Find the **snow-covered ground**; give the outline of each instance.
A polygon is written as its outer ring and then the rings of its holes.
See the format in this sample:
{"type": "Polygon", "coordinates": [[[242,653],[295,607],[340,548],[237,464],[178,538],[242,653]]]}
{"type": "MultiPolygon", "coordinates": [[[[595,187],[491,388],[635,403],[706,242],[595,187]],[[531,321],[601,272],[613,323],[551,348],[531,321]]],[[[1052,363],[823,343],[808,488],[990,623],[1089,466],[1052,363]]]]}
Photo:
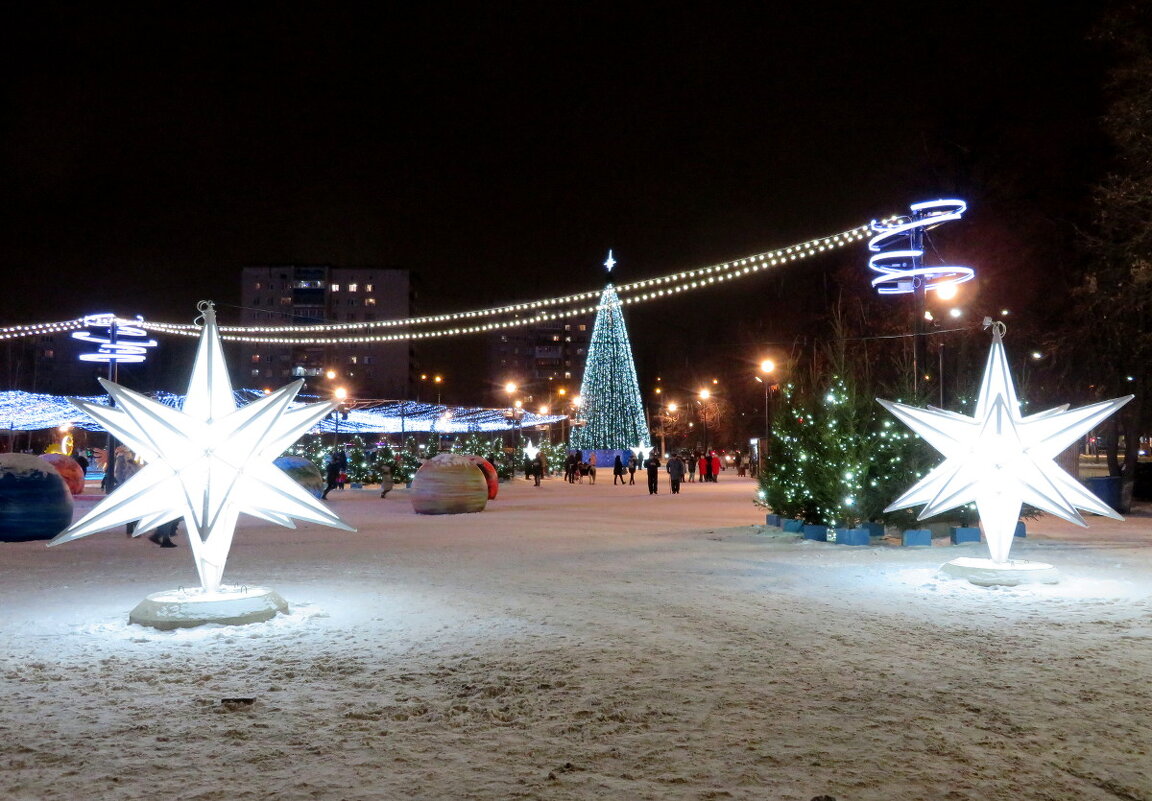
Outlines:
{"type": "Polygon", "coordinates": [[[935,577],[937,566],[957,555],[983,555],[983,546],[860,547],[808,542],[757,526],[764,515],[750,503],[754,483],[725,474],[717,485],[686,484],[682,494],[650,497],[643,485],[616,488],[604,470],[596,486],[516,480],[481,514],[431,518],[413,514],[403,489],[381,500],[373,490],[333,492],[330,505],[358,530],[357,534],[309,525],[292,531],[245,518],[237,534],[225,580],[274,587],[293,606],[290,615],[252,626],[163,632],[127,625],[127,612],[149,592],[197,583],[189,548],[161,549],[117,530],[47,550],[43,543],[0,544],[0,799],[66,799],[623,799],[808,799],[825,793],[841,801],[912,799],[1152,799],[1152,517],[1136,515],[1123,524],[1093,517],[1086,531],[1046,518],[1014,546],[1013,557],[1054,562],[1066,577],[1060,585],[992,590],[935,577]]]}

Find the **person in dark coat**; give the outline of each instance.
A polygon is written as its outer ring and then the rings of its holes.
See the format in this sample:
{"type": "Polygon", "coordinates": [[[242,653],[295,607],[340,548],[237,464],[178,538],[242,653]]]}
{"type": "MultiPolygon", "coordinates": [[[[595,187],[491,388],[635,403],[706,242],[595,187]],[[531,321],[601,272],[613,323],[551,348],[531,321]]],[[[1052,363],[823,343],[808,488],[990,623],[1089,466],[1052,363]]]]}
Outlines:
{"type": "Polygon", "coordinates": [[[680,486],[685,474],[685,464],[678,454],[673,453],[668,462],[666,468],[670,478],[671,494],[680,494],[680,486]]]}
{"type": "Polygon", "coordinates": [[[326,499],[329,492],[339,486],[341,474],[345,471],[347,464],[347,458],[343,450],[338,448],[333,451],[326,468],[326,482],[327,486],[322,495],[322,499],[326,499]]]}
{"type": "Polygon", "coordinates": [[[621,486],[625,484],[624,477],[625,468],[620,454],[616,454],[613,467],[614,481],[615,486],[618,482],[621,486]]]}
{"type": "Polygon", "coordinates": [[[658,456],[653,449],[644,465],[647,471],[648,484],[649,494],[658,494],[658,476],[661,463],[658,456]]]}
{"type": "Polygon", "coordinates": [[[174,520],[159,526],[155,530],[148,538],[152,542],[164,548],[172,548],[177,547],[176,543],[172,542],[171,537],[176,534],[181,519],[178,518],[174,520]]]}

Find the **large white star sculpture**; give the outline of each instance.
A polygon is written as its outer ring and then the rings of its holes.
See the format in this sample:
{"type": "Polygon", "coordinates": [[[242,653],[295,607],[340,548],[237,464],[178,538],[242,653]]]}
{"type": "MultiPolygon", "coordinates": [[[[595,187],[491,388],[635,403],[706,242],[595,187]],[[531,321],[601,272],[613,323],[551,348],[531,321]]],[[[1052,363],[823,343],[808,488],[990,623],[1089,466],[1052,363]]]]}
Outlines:
{"type": "Polygon", "coordinates": [[[1023,503],[1082,526],[1087,526],[1076,508],[1117,519],[1123,519],[1052,460],[1082,435],[1132,399],[1132,395],[1071,410],[1065,405],[1032,415],[1022,417],[1002,342],[1003,323],[994,323],[992,341],[974,417],[934,408],[923,409],[878,399],[880,403],[947,458],[884,511],[891,511],[924,505],[917,519],[921,520],[975,501],[993,563],[1006,564],[1023,503]]]}
{"type": "Polygon", "coordinates": [[[184,519],[204,592],[218,592],[239,513],[243,512],[288,527],[296,527],[292,518],[352,530],[272,461],[335,406],[326,402],[288,408],[304,383],[298,380],[248,405],[237,407],[223,354],[211,302],[200,303],[204,324],[183,410],[176,410],[102,378],[100,382],[117,404],[111,407],[74,399],[76,405],[137,452],[147,464],[84,517],[49,542],[50,547],[137,520],[137,534],[180,517],[184,519]]]}

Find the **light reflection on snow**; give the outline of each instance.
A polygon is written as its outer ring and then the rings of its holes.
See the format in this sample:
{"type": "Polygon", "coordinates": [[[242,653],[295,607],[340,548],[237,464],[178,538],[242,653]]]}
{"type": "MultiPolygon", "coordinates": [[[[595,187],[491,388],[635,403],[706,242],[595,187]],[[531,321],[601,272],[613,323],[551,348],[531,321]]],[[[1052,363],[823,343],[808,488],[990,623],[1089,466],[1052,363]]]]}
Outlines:
{"type": "Polygon", "coordinates": [[[122,617],[93,623],[79,624],[71,627],[71,633],[121,642],[182,644],[226,642],[237,639],[259,639],[267,636],[291,634],[306,629],[312,621],[330,617],[328,612],[305,603],[292,603],[287,614],[281,613],[266,621],[242,625],[230,625],[210,624],[189,628],[178,628],[166,631],[129,623],[127,611],[122,617]]]}
{"type": "Polygon", "coordinates": [[[941,576],[937,567],[898,570],[890,574],[894,582],[910,587],[916,587],[949,594],[969,596],[979,596],[994,592],[997,599],[1013,598],[1024,601],[1036,599],[1079,600],[1118,600],[1144,597],[1144,593],[1132,582],[1115,579],[1102,579],[1071,575],[1063,572],[1059,584],[1023,584],[1015,586],[978,586],[963,579],[941,576]]]}

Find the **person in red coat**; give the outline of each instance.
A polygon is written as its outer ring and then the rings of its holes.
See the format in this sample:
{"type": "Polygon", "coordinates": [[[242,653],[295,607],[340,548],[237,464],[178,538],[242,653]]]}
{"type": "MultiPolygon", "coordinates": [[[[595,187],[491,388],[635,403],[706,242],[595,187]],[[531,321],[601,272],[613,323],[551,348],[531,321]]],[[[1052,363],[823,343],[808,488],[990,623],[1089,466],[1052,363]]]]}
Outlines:
{"type": "Polygon", "coordinates": [[[698,470],[701,482],[705,482],[709,481],[710,467],[710,462],[707,454],[703,454],[699,457],[698,464],[698,470]]]}
{"type": "Polygon", "coordinates": [[[713,453],[711,457],[711,482],[717,482],[719,474],[721,470],[721,460],[717,453],[713,453]]]}

